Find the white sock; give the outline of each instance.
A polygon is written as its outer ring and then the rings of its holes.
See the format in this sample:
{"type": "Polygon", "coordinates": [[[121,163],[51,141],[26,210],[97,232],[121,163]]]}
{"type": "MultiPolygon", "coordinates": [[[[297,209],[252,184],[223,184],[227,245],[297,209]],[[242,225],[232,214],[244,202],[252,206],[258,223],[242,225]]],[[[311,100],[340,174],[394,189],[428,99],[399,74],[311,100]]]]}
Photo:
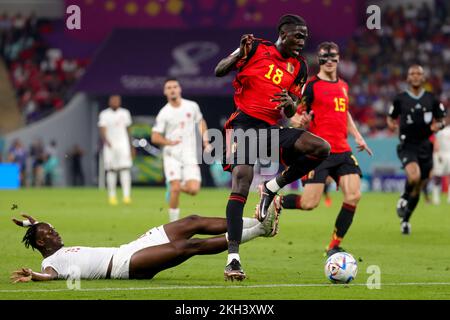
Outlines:
{"type": "MultiPolygon", "coordinates": [[[[248,218],[242,218],[245,219],[252,220],[256,220],[256,224],[250,227],[244,228],[242,232],[241,242],[239,243],[244,243],[264,234],[265,234],[265,232],[264,228],[260,222],[256,219],[248,218]]],[[[228,233],[229,232],[225,233],[226,240],[228,241],[228,233]]]]}
{"type": "Polygon", "coordinates": [[[276,193],[282,188],[277,184],[276,179],[277,178],[274,178],[270,180],[266,183],[266,188],[270,191],[274,193],[276,193]]]}
{"type": "Polygon", "coordinates": [[[122,188],[123,196],[125,198],[130,198],[131,190],[131,174],[129,169],[125,169],[120,171],[120,180],[122,188]]]}
{"type": "Polygon", "coordinates": [[[115,197],[116,195],[117,176],[117,173],[114,171],[107,171],[106,179],[107,183],[108,193],[109,197],[115,197]]]}
{"type": "Polygon", "coordinates": [[[169,208],[169,218],[170,222],[172,222],[178,220],[180,215],[180,209],[178,208],[169,208]]]}
{"type": "Polygon", "coordinates": [[[240,257],[238,253],[229,253],[228,255],[227,262],[227,266],[230,262],[231,263],[232,260],[235,259],[239,261],[240,261],[240,257]]]}
{"type": "Polygon", "coordinates": [[[259,224],[259,221],[257,219],[253,218],[243,217],[243,229],[245,229],[253,227],[258,224],[259,224]]]}
{"type": "Polygon", "coordinates": [[[439,204],[440,202],[440,185],[434,184],[432,186],[432,199],[434,204],[439,204]]]}
{"type": "Polygon", "coordinates": [[[258,223],[258,224],[250,228],[244,229],[243,230],[242,234],[241,243],[244,243],[249,241],[255,238],[264,234],[265,234],[265,231],[261,223],[258,223]]]}

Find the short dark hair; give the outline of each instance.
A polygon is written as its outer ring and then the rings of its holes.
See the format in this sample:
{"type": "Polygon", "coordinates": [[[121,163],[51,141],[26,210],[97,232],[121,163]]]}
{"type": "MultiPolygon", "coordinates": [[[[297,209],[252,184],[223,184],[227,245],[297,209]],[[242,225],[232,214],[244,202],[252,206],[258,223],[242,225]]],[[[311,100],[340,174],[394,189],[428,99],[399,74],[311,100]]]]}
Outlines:
{"type": "Polygon", "coordinates": [[[165,86],[167,82],[171,81],[175,81],[179,82],[179,80],[175,77],[169,77],[167,78],[166,78],[164,82],[164,86],[165,86]]]}
{"type": "Polygon", "coordinates": [[[328,51],[332,49],[335,49],[339,54],[339,46],[334,42],[330,42],[326,41],[319,44],[317,48],[317,52],[318,52],[323,49],[323,50],[328,51]]]}
{"type": "Polygon", "coordinates": [[[33,250],[36,248],[37,248],[36,241],[36,237],[39,226],[47,224],[40,222],[42,223],[37,223],[29,227],[26,232],[24,236],[22,241],[24,244],[26,248],[29,248],[31,246],[33,250]]]}
{"type": "Polygon", "coordinates": [[[422,68],[423,70],[423,66],[421,64],[417,63],[415,63],[411,64],[408,68],[408,73],[410,69],[415,68],[422,68]]]}
{"type": "Polygon", "coordinates": [[[280,32],[283,25],[290,24],[304,26],[306,26],[306,21],[300,16],[292,14],[286,14],[281,17],[280,18],[277,27],[278,32],[280,32]]]}

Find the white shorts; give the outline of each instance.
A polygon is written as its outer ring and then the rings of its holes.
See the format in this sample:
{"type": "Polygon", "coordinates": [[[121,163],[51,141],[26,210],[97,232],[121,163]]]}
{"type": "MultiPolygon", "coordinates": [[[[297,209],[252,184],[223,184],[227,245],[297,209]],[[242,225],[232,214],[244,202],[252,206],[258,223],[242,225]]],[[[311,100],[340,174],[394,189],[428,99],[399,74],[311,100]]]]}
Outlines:
{"type": "Polygon", "coordinates": [[[201,176],[200,169],[199,165],[195,163],[195,161],[188,162],[184,162],[177,159],[177,158],[166,156],[163,158],[164,172],[167,181],[171,181],[178,180],[185,182],[191,180],[195,180],[201,182],[201,176]]]}
{"type": "Polygon", "coordinates": [[[433,175],[436,176],[443,176],[450,175],[450,154],[447,154],[433,153],[433,175]]]}
{"type": "Polygon", "coordinates": [[[113,256],[112,266],[111,273],[111,279],[129,279],[129,267],[131,258],[133,254],[145,248],[165,244],[171,242],[168,238],[162,225],[161,226],[153,228],[148,231],[138,239],[134,241],[124,245],[120,246],[116,253],[113,256]]]}
{"type": "Polygon", "coordinates": [[[103,151],[104,170],[111,170],[128,169],[132,167],[132,159],[131,155],[130,148],[125,147],[113,148],[104,146],[103,151]]]}

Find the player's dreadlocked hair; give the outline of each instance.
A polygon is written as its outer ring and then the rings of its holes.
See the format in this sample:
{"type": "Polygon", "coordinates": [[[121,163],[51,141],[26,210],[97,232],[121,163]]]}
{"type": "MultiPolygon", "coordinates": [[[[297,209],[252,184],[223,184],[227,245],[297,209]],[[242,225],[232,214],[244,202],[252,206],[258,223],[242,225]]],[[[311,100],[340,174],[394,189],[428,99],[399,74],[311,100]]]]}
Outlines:
{"type": "Polygon", "coordinates": [[[306,26],[306,22],[301,16],[290,14],[284,14],[279,20],[277,27],[279,33],[283,25],[288,24],[298,25],[302,26],[306,26]]]}
{"type": "Polygon", "coordinates": [[[37,223],[35,224],[34,224],[28,228],[24,236],[22,241],[27,249],[28,248],[31,246],[33,250],[37,247],[36,244],[36,236],[38,228],[41,225],[45,223],[37,223]]]}

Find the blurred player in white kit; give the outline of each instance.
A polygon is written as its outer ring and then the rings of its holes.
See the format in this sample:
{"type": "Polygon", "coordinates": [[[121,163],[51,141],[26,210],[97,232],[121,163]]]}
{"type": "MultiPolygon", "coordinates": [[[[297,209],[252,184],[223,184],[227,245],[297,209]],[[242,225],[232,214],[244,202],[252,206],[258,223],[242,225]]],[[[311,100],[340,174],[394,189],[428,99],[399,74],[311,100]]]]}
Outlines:
{"type": "Polygon", "coordinates": [[[109,98],[109,108],[105,109],[99,115],[98,126],[100,130],[100,134],[103,144],[103,153],[104,167],[106,171],[106,180],[110,205],[117,205],[116,189],[117,183],[117,175],[119,172],[123,196],[123,203],[127,204],[131,204],[131,175],[130,170],[132,166],[132,154],[133,152],[130,141],[130,127],[132,123],[130,112],[126,109],[121,107],[121,96],[112,94],[109,98]]]}
{"type": "MultiPolygon", "coordinates": [[[[446,119],[447,124],[445,128],[440,131],[436,133],[435,137],[433,157],[433,180],[432,197],[433,204],[439,205],[440,203],[441,188],[442,182],[442,178],[446,176],[449,177],[450,175],[450,113],[446,119]]],[[[449,188],[446,202],[450,204],[450,184],[449,188]]]]}
{"type": "Polygon", "coordinates": [[[207,126],[199,107],[196,102],[185,99],[181,96],[182,89],[177,79],[173,78],[168,78],[164,84],[164,94],[167,99],[167,103],[159,112],[156,118],[156,122],[152,130],[151,142],[163,148],[163,153],[164,173],[166,181],[170,183],[169,216],[169,221],[174,221],[180,218],[179,199],[181,191],[190,195],[195,195],[199,192],[201,184],[201,175],[197,157],[198,150],[201,151],[201,147],[197,142],[198,132],[203,140],[203,145],[208,148],[209,142],[207,136],[203,134],[207,131],[207,126]]]}

